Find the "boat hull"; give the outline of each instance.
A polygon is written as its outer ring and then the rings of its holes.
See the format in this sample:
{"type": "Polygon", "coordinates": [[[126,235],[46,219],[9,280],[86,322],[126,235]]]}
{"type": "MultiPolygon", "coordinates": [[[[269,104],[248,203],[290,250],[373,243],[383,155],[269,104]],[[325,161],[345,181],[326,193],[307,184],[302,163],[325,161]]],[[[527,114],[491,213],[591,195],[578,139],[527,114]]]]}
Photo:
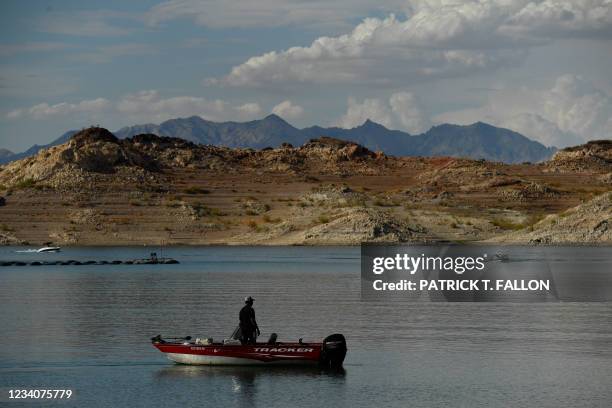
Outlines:
{"type": "Polygon", "coordinates": [[[180,364],[199,365],[315,365],[320,362],[322,347],[321,343],[296,344],[290,343],[270,345],[265,344],[247,345],[221,345],[169,344],[154,344],[161,352],[165,353],[170,360],[180,364]]]}

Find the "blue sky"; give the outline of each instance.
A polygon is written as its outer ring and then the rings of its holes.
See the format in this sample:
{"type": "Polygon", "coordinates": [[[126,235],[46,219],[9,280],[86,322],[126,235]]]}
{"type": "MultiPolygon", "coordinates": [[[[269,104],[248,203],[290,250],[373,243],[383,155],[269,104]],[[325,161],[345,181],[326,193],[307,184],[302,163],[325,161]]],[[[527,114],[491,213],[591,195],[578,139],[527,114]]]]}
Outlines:
{"type": "Polygon", "coordinates": [[[391,1],[336,0],[324,1],[235,0],[99,1],[7,1],[0,3],[0,146],[18,152],[35,143],[47,143],[66,131],[97,123],[114,131],[123,126],[197,114],[211,120],[252,120],[275,112],[296,126],[322,125],[357,126],[368,118],[415,135],[442,121],[465,124],[480,120],[516,130],[545,144],[563,146],[597,138],[609,138],[612,130],[612,8],[611,0],[499,0],[461,1],[445,0],[391,1]]]}

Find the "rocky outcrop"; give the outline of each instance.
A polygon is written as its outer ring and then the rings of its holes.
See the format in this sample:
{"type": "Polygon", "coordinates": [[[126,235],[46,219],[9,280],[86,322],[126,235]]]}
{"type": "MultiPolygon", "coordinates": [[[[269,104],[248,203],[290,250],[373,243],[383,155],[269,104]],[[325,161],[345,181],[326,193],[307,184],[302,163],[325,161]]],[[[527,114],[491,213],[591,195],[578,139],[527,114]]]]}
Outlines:
{"type": "Polygon", "coordinates": [[[599,181],[600,181],[606,184],[612,185],[612,171],[611,173],[607,173],[598,177],[599,181]]]}
{"type": "Polygon", "coordinates": [[[266,149],[248,154],[241,159],[241,164],[257,168],[264,168],[272,171],[287,172],[294,174],[328,174],[339,175],[362,174],[379,174],[391,163],[383,153],[373,152],[358,144],[327,137],[322,137],[317,139],[313,139],[300,147],[294,148],[286,145],[276,149],[266,149]]]}
{"type": "Polygon", "coordinates": [[[336,218],[326,223],[312,227],[300,234],[303,243],[313,245],[353,244],[357,245],[363,242],[423,242],[427,240],[426,232],[423,228],[411,226],[406,223],[396,219],[385,212],[373,209],[359,208],[351,208],[336,218]]]}
{"type": "Polygon", "coordinates": [[[240,168],[262,169],[266,171],[296,173],[306,170],[315,170],[319,172],[338,172],[349,168],[353,171],[373,171],[375,161],[384,161],[385,157],[382,153],[375,153],[357,144],[327,137],[313,139],[300,147],[294,147],[288,143],[276,148],[267,148],[259,150],[240,148],[233,148],[205,145],[198,145],[181,139],[168,137],[160,137],[149,134],[142,134],[124,141],[139,151],[156,158],[158,165],[168,167],[191,167],[208,168],[212,170],[235,171],[240,168]],[[364,167],[371,167],[372,169],[364,170],[364,167]]]}
{"type": "Polygon", "coordinates": [[[595,140],[582,145],[566,148],[559,151],[554,155],[552,159],[545,163],[546,168],[550,171],[559,172],[608,172],[612,171],[612,140],[595,140]]]}
{"type": "Polygon", "coordinates": [[[260,215],[266,213],[271,208],[267,205],[258,201],[252,200],[247,199],[247,200],[241,203],[240,206],[244,210],[245,214],[250,215],[260,215]]]}
{"type": "Polygon", "coordinates": [[[35,156],[9,163],[0,172],[0,181],[7,186],[14,186],[29,187],[43,183],[48,187],[55,188],[66,186],[79,186],[87,183],[89,174],[112,174],[124,168],[136,169],[134,173],[157,171],[157,162],[134,148],[131,143],[126,143],[119,140],[106,129],[93,127],[77,133],[66,143],[61,145],[42,150],[35,156]]]}
{"type": "Polygon", "coordinates": [[[49,238],[53,241],[61,245],[74,245],[79,242],[80,234],[75,232],[67,231],[54,231],[49,234],[49,238]]]}
{"type": "Polygon", "coordinates": [[[268,245],[282,244],[287,245],[358,245],[363,242],[382,242],[386,243],[401,242],[430,242],[430,236],[424,227],[399,220],[390,212],[374,208],[350,207],[336,210],[324,217],[320,217],[313,223],[311,217],[304,217],[304,214],[294,213],[290,219],[272,224],[257,226],[250,232],[232,237],[228,242],[234,244],[254,243],[268,245]],[[304,224],[304,220],[310,220],[309,224],[304,224]]]}
{"type": "Polygon", "coordinates": [[[335,161],[339,161],[371,158],[376,159],[381,159],[385,157],[383,153],[375,153],[364,147],[355,143],[329,137],[319,137],[321,138],[312,139],[301,147],[303,151],[317,151],[324,154],[327,158],[335,161]]]}
{"type": "Polygon", "coordinates": [[[323,205],[334,208],[356,206],[363,204],[367,200],[367,196],[363,193],[355,191],[347,186],[323,185],[314,189],[309,193],[303,195],[299,200],[306,205],[323,205]]]}
{"type": "Polygon", "coordinates": [[[19,239],[13,235],[9,233],[5,232],[1,232],[3,233],[0,233],[0,245],[2,246],[17,245],[24,245],[28,244],[26,242],[19,239]]]}
{"type": "Polygon", "coordinates": [[[384,154],[373,152],[357,144],[326,137],[314,139],[302,146],[295,148],[289,145],[257,151],[250,149],[233,149],[225,147],[196,145],[183,139],[144,134],[123,140],[118,139],[106,129],[94,127],[77,132],[67,143],[40,151],[36,156],[10,163],[0,170],[0,182],[8,186],[18,185],[31,186],[36,183],[44,182],[45,186],[53,188],[87,185],[94,174],[105,174],[134,173],[134,177],[145,177],[152,173],[162,173],[166,169],[190,167],[230,173],[243,172],[247,170],[273,172],[283,172],[291,174],[323,173],[332,174],[376,174],[384,170],[387,158],[384,154]]]}
{"type": "Polygon", "coordinates": [[[495,170],[493,171],[488,168],[488,163],[484,161],[478,161],[465,159],[449,158],[437,158],[437,165],[432,169],[421,173],[417,176],[425,186],[433,187],[442,185],[447,186],[455,186],[465,190],[480,189],[484,187],[482,186],[501,175],[495,170]]]}
{"type": "Polygon", "coordinates": [[[534,182],[532,182],[525,185],[521,185],[517,188],[502,189],[500,196],[501,200],[506,201],[530,202],[531,201],[543,199],[550,199],[558,197],[561,193],[561,192],[545,184],[534,182]]]}
{"type": "Polygon", "coordinates": [[[491,240],[497,242],[534,244],[605,243],[609,244],[612,240],[612,192],[607,192],[585,203],[570,209],[560,214],[550,215],[532,226],[491,240]]]}
{"type": "Polygon", "coordinates": [[[96,226],[100,224],[102,219],[102,216],[98,210],[91,208],[85,208],[72,211],[69,216],[72,224],[91,225],[96,226]]]}
{"type": "Polygon", "coordinates": [[[134,147],[132,143],[126,143],[118,139],[106,129],[97,127],[93,127],[82,131],[75,134],[62,151],[59,160],[67,164],[72,164],[81,169],[87,171],[101,173],[113,173],[118,166],[130,166],[139,167],[153,171],[157,169],[157,162],[134,147]]]}

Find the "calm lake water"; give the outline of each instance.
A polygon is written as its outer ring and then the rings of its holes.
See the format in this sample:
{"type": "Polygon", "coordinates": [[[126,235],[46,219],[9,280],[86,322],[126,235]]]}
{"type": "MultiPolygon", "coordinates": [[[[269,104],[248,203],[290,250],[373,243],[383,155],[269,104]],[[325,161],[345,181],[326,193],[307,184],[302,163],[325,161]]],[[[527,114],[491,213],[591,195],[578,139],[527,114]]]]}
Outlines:
{"type": "MultiPolygon", "coordinates": [[[[303,247],[259,248],[208,247],[204,248],[167,248],[163,255],[180,259],[180,265],[137,265],[0,267],[0,324],[3,340],[0,356],[0,406],[150,407],[155,406],[203,407],[250,406],[274,407],[371,406],[540,407],[608,407],[612,405],[612,303],[428,303],[361,301],[359,249],[346,247],[316,248],[303,247]],[[318,340],[336,331],[346,335],[349,349],[343,373],[327,373],[314,369],[195,367],[174,365],[150,345],[149,338],[157,334],[221,338],[229,337],[237,322],[238,313],[245,295],[253,296],[263,337],[277,331],[280,340],[318,340]],[[72,388],[72,399],[53,402],[7,400],[9,388],[72,388]]],[[[16,254],[14,248],[0,248],[0,260],[123,259],[147,257],[149,248],[70,248],[59,254],[16,254]]]]}

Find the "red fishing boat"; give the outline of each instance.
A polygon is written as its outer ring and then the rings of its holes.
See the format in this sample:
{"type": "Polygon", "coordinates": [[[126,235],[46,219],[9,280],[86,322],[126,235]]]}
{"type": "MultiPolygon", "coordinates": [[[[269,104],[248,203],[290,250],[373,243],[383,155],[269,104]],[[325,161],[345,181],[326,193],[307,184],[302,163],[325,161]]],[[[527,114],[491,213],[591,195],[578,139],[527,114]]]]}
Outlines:
{"type": "Polygon", "coordinates": [[[341,367],[347,351],[345,337],[341,334],[334,334],[327,337],[321,342],[277,342],[274,335],[267,343],[245,344],[238,342],[229,342],[217,343],[199,340],[192,341],[190,337],[164,339],[159,335],[151,339],[153,344],[157,349],[166,354],[168,358],[176,363],[194,365],[320,365],[324,367],[341,367]]]}

